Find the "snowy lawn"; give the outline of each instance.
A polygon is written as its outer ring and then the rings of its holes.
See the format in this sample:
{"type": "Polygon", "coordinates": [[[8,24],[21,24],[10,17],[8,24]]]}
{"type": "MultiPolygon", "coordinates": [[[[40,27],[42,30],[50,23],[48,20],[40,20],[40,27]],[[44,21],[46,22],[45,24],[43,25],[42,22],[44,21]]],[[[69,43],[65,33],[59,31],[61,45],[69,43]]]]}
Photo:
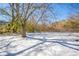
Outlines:
{"type": "Polygon", "coordinates": [[[0,55],[5,56],[20,56],[18,55],[25,56],[65,56],[63,55],[68,56],[78,56],[79,54],[79,41],[75,41],[78,40],[79,40],[79,33],[60,33],[54,32],[52,33],[28,33],[26,38],[22,38],[22,37],[18,35],[16,36],[7,36],[9,35],[5,36],[0,36],[0,55]]]}

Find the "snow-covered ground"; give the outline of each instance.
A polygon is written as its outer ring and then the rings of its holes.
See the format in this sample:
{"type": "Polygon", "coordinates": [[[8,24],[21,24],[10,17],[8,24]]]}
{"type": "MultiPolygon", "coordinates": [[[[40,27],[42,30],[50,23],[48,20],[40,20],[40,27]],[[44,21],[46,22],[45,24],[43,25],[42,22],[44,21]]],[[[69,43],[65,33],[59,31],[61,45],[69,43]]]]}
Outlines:
{"type": "Polygon", "coordinates": [[[79,40],[78,42],[79,38],[79,33],[62,33],[54,32],[52,33],[28,33],[26,38],[23,38],[19,35],[7,36],[9,35],[5,36],[0,36],[0,55],[7,56],[20,56],[18,55],[25,56],[78,56],[79,54],[79,40]]]}

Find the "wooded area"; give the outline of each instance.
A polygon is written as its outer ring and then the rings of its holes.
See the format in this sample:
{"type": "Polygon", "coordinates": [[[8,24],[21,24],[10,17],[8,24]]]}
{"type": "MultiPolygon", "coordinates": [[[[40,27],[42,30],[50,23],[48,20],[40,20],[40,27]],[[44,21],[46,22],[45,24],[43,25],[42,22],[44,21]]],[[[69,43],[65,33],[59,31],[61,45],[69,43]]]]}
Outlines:
{"type": "MultiPolygon", "coordinates": [[[[52,7],[53,10],[51,11],[50,7],[49,9],[50,4],[34,4],[30,3],[26,4],[22,3],[24,4],[14,3],[10,3],[9,5],[9,9],[7,9],[11,12],[6,11],[8,10],[4,8],[0,8],[0,13],[1,15],[5,15],[9,17],[10,17],[10,21],[8,22],[3,21],[3,22],[0,23],[0,34],[7,33],[17,33],[22,34],[23,38],[24,37],[26,36],[26,32],[79,32],[79,24],[78,20],[79,20],[78,14],[74,15],[73,15],[67,19],[65,20],[53,22],[51,23],[47,20],[48,16],[49,15],[45,14],[46,12],[50,11],[53,16],[55,16],[56,16],[54,12],[53,13],[54,10],[52,7]],[[34,15],[38,12],[36,11],[40,11],[40,14],[34,15]]],[[[55,17],[53,17],[55,19],[56,21],[55,17]]]]}

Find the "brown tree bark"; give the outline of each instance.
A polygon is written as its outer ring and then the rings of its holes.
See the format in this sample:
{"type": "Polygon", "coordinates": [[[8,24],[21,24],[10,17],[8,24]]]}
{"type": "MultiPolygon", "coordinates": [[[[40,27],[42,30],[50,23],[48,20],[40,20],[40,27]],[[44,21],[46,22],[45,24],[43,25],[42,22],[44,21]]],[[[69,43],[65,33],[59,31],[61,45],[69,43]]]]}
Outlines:
{"type": "Polygon", "coordinates": [[[21,30],[22,34],[21,32],[22,37],[26,37],[26,25],[24,25],[27,23],[25,23],[23,24],[22,25],[22,32],[21,30]]]}

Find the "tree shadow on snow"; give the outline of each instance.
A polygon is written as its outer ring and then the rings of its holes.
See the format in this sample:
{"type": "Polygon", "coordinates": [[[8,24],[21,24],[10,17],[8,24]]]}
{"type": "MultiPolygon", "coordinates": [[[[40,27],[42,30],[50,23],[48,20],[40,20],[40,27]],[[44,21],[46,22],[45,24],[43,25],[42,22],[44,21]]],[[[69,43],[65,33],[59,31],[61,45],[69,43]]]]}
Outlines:
{"type": "Polygon", "coordinates": [[[45,42],[40,42],[42,43],[38,43],[30,47],[20,51],[16,53],[9,53],[8,51],[7,55],[4,56],[15,56],[20,54],[24,52],[37,46],[44,43],[45,42]]]}

